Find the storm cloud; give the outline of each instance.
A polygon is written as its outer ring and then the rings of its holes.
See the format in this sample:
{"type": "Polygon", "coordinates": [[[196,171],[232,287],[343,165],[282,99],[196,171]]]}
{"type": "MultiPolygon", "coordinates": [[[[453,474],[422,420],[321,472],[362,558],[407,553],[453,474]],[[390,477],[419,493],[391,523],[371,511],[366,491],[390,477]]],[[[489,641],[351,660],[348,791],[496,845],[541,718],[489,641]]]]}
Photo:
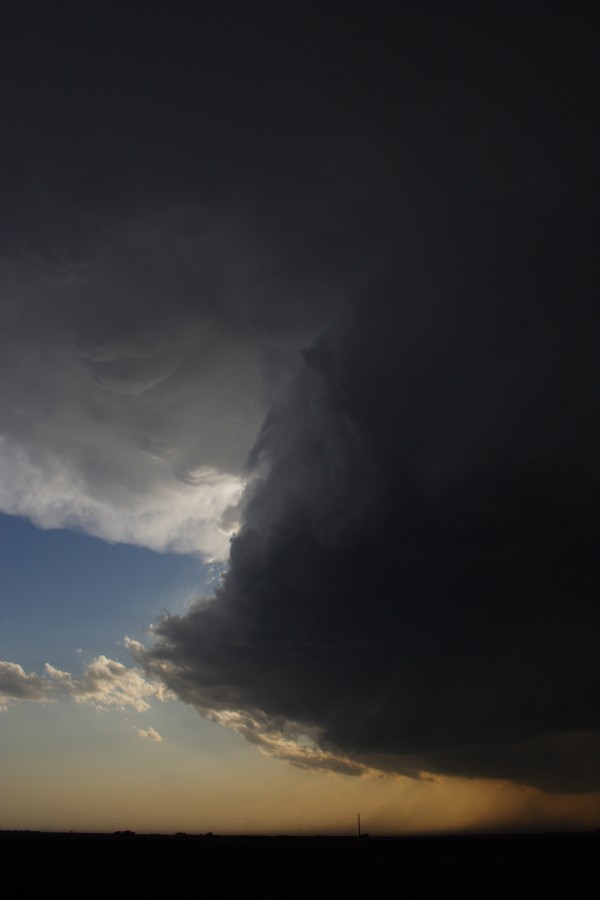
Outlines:
{"type": "Polygon", "coordinates": [[[8,390],[2,400],[2,510],[30,516],[44,527],[80,527],[100,537],[230,560],[221,587],[182,616],[167,616],[154,625],[148,646],[129,644],[136,661],[183,700],[269,752],[295,764],[359,774],[369,767],[407,774],[436,773],[508,779],[554,790],[600,790],[597,633],[598,365],[593,248],[597,138],[591,123],[592,24],[550,8],[546,15],[412,10],[409,3],[401,21],[337,10],[313,23],[309,16],[207,15],[203,31],[124,22],[101,71],[85,61],[86,23],[71,43],[34,27],[27,37],[47,61],[52,40],[65,51],[38,97],[24,69],[18,104],[6,114],[19,125],[3,171],[12,173],[2,236],[5,251],[2,349],[8,390]],[[81,75],[67,106],[62,83],[73,70],[81,75]]]}
{"type": "Polygon", "coordinates": [[[140,658],[184,699],[202,709],[260,711],[257,728],[275,729],[288,720],[316,735],[319,746],[362,762],[404,773],[431,772],[512,779],[554,789],[599,788],[598,766],[597,557],[594,539],[598,500],[595,389],[598,372],[587,304],[555,302],[548,295],[535,314],[537,292],[512,280],[495,286],[487,273],[449,300],[450,278],[440,297],[426,272],[421,278],[398,275],[375,287],[329,336],[304,352],[304,367],[295,384],[270,411],[253,454],[253,473],[243,526],[233,543],[223,588],[184,617],[167,617],[154,628],[159,641],[140,658]],[[579,334],[573,345],[563,337],[579,334]]]}

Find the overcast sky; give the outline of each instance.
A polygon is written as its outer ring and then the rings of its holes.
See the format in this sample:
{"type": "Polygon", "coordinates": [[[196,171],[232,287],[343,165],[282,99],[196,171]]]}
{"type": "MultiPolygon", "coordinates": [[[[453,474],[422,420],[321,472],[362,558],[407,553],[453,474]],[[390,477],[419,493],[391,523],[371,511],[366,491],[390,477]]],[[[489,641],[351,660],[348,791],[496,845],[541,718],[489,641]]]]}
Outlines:
{"type": "MultiPolygon", "coordinates": [[[[253,821],[214,794],[222,829],[312,828],[309,807],[287,819],[281,811],[285,789],[329,794],[326,827],[340,828],[344,798],[378,809],[381,828],[444,830],[483,820],[490,827],[584,826],[600,809],[600,740],[596,521],[598,505],[598,320],[594,272],[598,143],[592,18],[563,4],[497,6],[330,3],[320,8],[225,4],[198,10],[151,8],[127,14],[118,5],[69,12],[12,10],[3,26],[0,163],[0,506],[4,556],[0,681],[7,760],[36,747],[31,766],[69,759],[69,735],[104,727],[116,785],[134,752],[186,753],[200,765],[223,748],[219,771],[183,775],[173,794],[221,777],[246,786],[260,775],[271,816],[253,821]],[[63,737],[42,738],[47,710],[61,710],[63,737]],[[180,735],[171,752],[159,720],[180,735]]],[[[31,798],[25,815],[15,795],[3,826],[53,823],[31,798]]],[[[174,801],[159,828],[192,818],[174,801]]],[[[97,827],[128,826],[103,808],[97,827]]]]}

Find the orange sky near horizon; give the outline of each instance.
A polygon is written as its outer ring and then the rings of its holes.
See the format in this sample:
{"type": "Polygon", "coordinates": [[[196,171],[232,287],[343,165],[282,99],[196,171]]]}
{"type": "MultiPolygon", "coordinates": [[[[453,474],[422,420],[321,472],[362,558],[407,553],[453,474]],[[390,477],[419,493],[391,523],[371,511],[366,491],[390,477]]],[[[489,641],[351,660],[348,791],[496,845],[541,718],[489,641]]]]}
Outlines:
{"type": "Polygon", "coordinates": [[[311,834],[353,834],[356,828],[356,814],[360,811],[363,830],[376,835],[506,831],[594,830],[600,821],[600,793],[550,795],[536,789],[490,780],[441,777],[419,780],[373,772],[360,777],[304,770],[265,756],[223,727],[203,720],[191,709],[176,703],[152,712],[152,721],[166,737],[162,742],[140,740],[127,715],[107,715],[61,703],[41,708],[24,706],[10,710],[11,729],[3,729],[0,745],[2,755],[0,828],[58,831],[107,831],[129,829],[140,832],[311,834]],[[33,738],[44,735],[43,753],[33,738]]]}

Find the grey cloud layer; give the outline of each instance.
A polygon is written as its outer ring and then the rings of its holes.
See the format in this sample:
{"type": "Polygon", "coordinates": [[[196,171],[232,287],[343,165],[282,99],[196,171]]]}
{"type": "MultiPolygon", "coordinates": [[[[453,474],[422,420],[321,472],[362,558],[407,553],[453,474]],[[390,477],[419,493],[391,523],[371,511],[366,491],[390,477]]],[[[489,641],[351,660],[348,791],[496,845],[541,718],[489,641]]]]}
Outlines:
{"type": "Polygon", "coordinates": [[[246,457],[258,430],[266,399],[285,369],[283,361],[323,316],[301,302],[283,323],[276,309],[286,298],[285,287],[275,285],[269,263],[239,237],[208,224],[201,234],[183,237],[165,218],[154,225],[135,224],[96,247],[85,277],[76,270],[67,254],[61,262],[62,272],[47,274],[30,260],[6,261],[2,269],[2,379],[5,386],[0,403],[0,509],[27,516],[43,527],[77,527],[104,538],[178,552],[202,552],[211,557],[226,557],[230,531],[235,525],[246,457]]]}

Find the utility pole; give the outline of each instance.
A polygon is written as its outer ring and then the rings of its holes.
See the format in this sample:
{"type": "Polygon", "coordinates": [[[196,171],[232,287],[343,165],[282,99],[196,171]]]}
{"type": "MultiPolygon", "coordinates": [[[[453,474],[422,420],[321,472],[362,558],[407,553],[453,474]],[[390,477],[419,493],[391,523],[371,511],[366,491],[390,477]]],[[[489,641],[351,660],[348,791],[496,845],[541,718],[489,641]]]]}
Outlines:
{"type": "Polygon", "coordinates": [[[358,836],[360,839],[361,835],[360,814],[360,813],[357,814],[358,822],[358,836]]]}

